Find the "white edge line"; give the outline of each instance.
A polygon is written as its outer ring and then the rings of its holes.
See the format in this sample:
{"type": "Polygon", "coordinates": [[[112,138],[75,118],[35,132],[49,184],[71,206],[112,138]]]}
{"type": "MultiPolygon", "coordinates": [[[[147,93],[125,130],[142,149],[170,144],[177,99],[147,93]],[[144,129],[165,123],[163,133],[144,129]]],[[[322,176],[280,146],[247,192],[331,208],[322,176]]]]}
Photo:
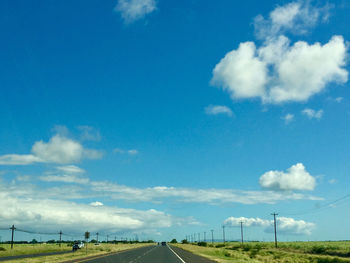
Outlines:
{"type": "Polygon", "coordinates": [[[186,263],[180,256],[171,249],[169,245],[166,246],[180,259],[182,263],[186,263]]]}

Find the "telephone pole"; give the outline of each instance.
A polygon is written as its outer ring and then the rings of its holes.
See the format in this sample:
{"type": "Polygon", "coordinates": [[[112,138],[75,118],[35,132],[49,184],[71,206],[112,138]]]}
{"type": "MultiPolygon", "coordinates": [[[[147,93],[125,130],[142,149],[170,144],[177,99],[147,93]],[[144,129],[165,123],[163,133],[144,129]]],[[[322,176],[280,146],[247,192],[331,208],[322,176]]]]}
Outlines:
{"type": "Polygon", "coordinates": [[[225,226],[224,225],[222,226],[223,230],[223,242],[225,245],[225,226]]]}
{"type": "Polygon", "coordinates": [[[200,242],[200,233],[198,233],[198,242],[200,242]]]}
{"type": "Polygon", "coordinates": [[[59,240],[59,245],[61,248],[61,242],[62,238],[61,240],[62,235],[62,231],[60,231],[59,234],[60,235],[59,240]]]}
{"type": "Polygon", "coordinates": [[[204,232],[204,242],[206,242],[206,232],[204,232]]]}
{"type": "Polygon", "coordinates": [[[243,221],[240,222],[241,228],[241,242],[243,245],[243,221]]]}
{"type": "Polygon", "coordinates": [[[279,214],[275,213],[270,214],[274,216],[274,227],[275,241],[275,246],[277,249],[277,238],[276,223],[276,216],[279,214]]]}
{"type": "Polygon", "coordinates": [[[212,240],[212,245],[214,242],[213,234],[214,230],[211,230],[212,240]]]}
{"type": "Polygon", "coordinates": [[[16,229],[13,224],[11,228],[10,228],[12,231],[11,245],[11,249],[13,249],[14,235],[14,230],[16,229]]]}
{"type": "Polygon", "coordinates": [[[98,237],[99,233],[97,231],[96,236],[97,243],[96,241],[97,244],[98,242],[98,237]]]}

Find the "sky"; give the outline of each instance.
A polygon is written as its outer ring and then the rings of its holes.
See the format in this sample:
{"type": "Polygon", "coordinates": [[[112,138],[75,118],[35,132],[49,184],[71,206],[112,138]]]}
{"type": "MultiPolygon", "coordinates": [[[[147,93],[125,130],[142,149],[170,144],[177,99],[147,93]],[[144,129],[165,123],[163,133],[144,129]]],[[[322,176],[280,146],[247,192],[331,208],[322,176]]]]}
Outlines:
{"type": "Polygon", "coordinates": [[[273,241],[273,212],[277,213],[278,240],[349,240],[350,127],[349,52],[350,35],[349,18],[350,5],[347,0],[323,1],[233,1],[181,0],[177,1],[155,0],[58,1],[54,0],[13,1],[6,0],[0,2],[0,157],[0,235],[3,241],[10,239],[10,225],[31,233],[16,231],[16,239],[55,239],[61,229],[67,238],[80,237],[85,231],[118,237],[160,240],[182,239],[201,232],[201,239],[209,239],[214,229],[214,239],[222,239],[222,226],[226,226],[226,240],[240,239],[240,224],[242,220],[246,240],[273,241]]]}

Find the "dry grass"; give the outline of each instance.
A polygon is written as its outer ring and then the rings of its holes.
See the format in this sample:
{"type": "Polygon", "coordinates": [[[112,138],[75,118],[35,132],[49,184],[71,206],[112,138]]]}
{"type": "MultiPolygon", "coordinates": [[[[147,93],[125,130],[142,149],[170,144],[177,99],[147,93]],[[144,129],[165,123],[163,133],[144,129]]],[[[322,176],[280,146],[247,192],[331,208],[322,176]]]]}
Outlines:
{"type": "Polygon", "coordinates": [[[249,262],[256,263],[260,262],[267,263],[273,262],[280,263],[341,263],[350,262],[350,242],[281,242],[278,249],[274,248],[274,243],[269,243],[258,242],[254,243],[248,243],[242,246],[238,243],[226,243],[224,247],[214,247],[221,244],[214,244],[214,246],[202,247],[196,245],[186,244],[177,244],[177,246],[196,254],[209,258],[218,262],[226,263],[227,262],[244,263],[249,262]]]}
{"type": "MultiPolygon", "coordinates": [[[[2,261],[2,262],[25,263],[56,263],[76,259],[83,258],[88,256],[101,255],[108,253],[116,252],[131,249],[138,248],[144,246],[148,246],[151,244],[142,244],[101,244],[97,246],[92,244],[88,244],[88,249],[86,254],[86,248],[84,248],[73,253],[64,254],[62,255],[46,256],[34,258],[17,259],[17,260],[2,261]]],[[[18,251],[31,251],[27,246],[29,245],[19,245],[17,246],[23,246],[22,248],[18,247],[18,251]]],[[[51,252],[46,250],[45,252],[41,252],[39,253],[51,252]]],[[[66,248],[68,248],[70,251],[72,246],[66,248]]],[[[35,254],[29,252],[25,254],[35,254]]],[[[3,256],[0,251],[0,257],[3,256]]],[[[41,245],[44,246],[51,246],[49,245],[41,245]]]]}
{"type": "Polygon", "coordinates": [[[61,248],[58,244],[14,244],[14,246],[12,250],[10,244],[0,244],[0,257],[9,256],[13,256],[27,254],[34,254],[45,253],[54,252],[65,251],[69,251],[73,250],[71,245],[67,246],[67,244],[61,244],[61,248]],[[1,248],[5,249],[5,251],[4,252],[1,248]]]}

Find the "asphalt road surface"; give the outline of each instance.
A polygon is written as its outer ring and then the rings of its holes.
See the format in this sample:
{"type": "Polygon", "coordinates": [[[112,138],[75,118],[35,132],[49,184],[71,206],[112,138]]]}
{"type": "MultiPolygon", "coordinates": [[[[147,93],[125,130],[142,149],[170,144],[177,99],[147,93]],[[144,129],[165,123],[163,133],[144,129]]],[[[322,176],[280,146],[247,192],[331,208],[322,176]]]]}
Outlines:
{"type": "Polygon", "coordinates": [[[126,251],[115,254],[94,259],[85,261],[78,261],[76,262],[93,263],[214,263],[214,261],[209,260],[205,258],[198,256],[179,248],[172,246],[148,246],[140,248],[126,251]]]}

